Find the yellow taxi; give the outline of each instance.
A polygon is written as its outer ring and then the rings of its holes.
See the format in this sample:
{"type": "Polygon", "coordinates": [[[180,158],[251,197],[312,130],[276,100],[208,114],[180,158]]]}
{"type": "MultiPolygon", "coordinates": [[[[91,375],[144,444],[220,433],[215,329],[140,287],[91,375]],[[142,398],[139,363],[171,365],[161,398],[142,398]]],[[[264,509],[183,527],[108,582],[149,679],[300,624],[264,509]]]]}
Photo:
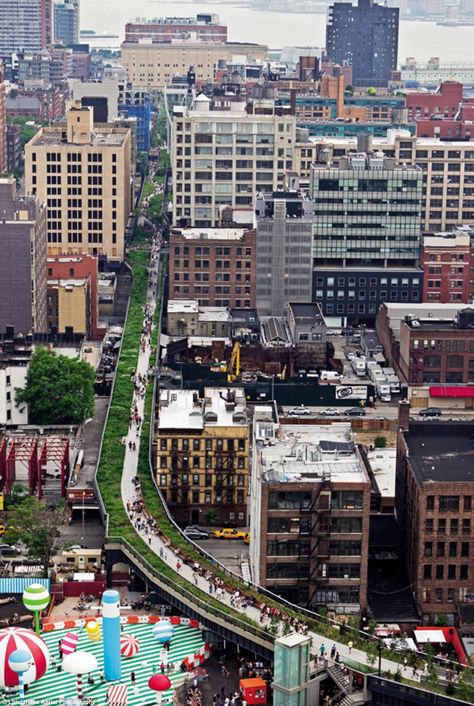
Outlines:
{"type": "Polygon", "coordinates": [[[233,528],[222,528],[224,529],[214,531],[214,537],[220,539],[245,539],[246,533],[233,528]]]}
{"type": "Polygon", "coordinates": [[[250,544],[250,534],[248,533],[247,532],[244,538],[244,543],[248,545],[250,544]]]}

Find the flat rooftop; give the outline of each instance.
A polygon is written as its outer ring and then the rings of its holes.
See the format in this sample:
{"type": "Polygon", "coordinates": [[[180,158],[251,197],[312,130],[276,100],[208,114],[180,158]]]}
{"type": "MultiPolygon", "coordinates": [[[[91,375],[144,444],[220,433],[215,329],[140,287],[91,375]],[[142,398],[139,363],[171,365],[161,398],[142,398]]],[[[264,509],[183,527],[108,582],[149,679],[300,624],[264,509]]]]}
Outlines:
{"type": "Polygon", "coordinates": [[[192,313],[198,314],[199,310],[198,300],[169,300],[168,302],[167,313],[169,314],[192,313]]]}
{"type": "Polygon", "coordinates": [[[350,422],[340,422],[326,425],[286,424],[278,424],[263,420],[255,422],[255,434],[257,445],[256,459],[261,480],[267,483],[283,483],[320,482],[324,479],[344,483],[349,482],[359,483],[368,482],[368,475],[352,438],[350,422]]]}
{"type": "Polygon", "coordinates": [[[431,319],[414,319],[404,322],[409,328],[415,331],[420,330],[434,331],[439,330],[454,330],[458,331],[463,330],[467,332],[473,329],[461,329],[455,320],[435,319],[429,318],[431,319]]]}
{"type": "Polygon", "coordinates": [[[410,422],[409,431],[403,433],[410,454],[409,459],[415,476],[420,484],[431,481],[440,482],[469,482],[474,483],[474,422],[458,422],[440,421],[436,422],[410,422]]]}
{"type": "Polygon", "coordinates": [[[379,491],[382,497],[395,498],[396,455],[396,448],[386,448],[384,449],[375,449],[367,453],[367,457],[379,491]]]}
{"type": "Polygon", "coordinates": [[[191,228],[182,230],[172,228],[172,235],[178,234],[187,240],[241,240],[245,232],[246,232],[244,228],[211,228],[207,229],[197,228],[191,228]]]}
{"type": "Polygon", "coordinates": [[[322,316],[320,307],[314,303],[294,303],[290,302],[289,306],[297,323],[312,323],[316,322],[323,324],[324,320],[322,316]]]}
{"type": "Polygon", "coordinates": [[[248,427],[248,421],[244,388],[235,388],[230,389],[224,388],[204,388],[204,398],[200,398],[197,390],[162,390],[160,394],[158,430],[186,430],[203,431],[207,426],[214,427],[248,427]]]}
{"type": "Polygon", "coordinates": [[[63,138],[63,134],[66,130],[65,126],[55,128],[44,128],[33,140],[34,147],[44,146],[73,147],[79,149],[82,147],[119,147],[124,144],[128,134],[128,129],[112,128],[108,131],[100,131],[94,130],[91,134],[91,142],[86,145],[66,142],[63,138]]]}

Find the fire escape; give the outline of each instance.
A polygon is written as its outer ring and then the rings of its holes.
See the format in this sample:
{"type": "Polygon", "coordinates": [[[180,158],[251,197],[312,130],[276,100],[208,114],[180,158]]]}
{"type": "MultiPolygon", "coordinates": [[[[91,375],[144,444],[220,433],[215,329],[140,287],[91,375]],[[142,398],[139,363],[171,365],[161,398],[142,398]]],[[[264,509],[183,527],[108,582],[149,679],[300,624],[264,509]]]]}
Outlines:
{"type": "Polygon", "coordinates": [[[330,556],[329,546],[331,505],[330,504],[330,492],[331,484],[330,475],[323,474],[322,481],[313,487],[311,501],[308,510],[310,529],[309,535],[310,541],[309,564],[308,606],[313,606],[319,601],[315,600],[322,576],[322,564],[327,562],[330,556]]]}

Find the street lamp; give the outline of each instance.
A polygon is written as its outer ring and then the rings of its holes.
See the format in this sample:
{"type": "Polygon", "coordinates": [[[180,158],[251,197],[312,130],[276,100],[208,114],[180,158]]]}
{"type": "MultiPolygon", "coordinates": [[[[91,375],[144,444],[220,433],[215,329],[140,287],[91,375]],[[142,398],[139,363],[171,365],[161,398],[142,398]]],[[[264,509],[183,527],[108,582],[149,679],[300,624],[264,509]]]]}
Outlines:
{"type": "Polygon", "coordinates": [[[85,506],[84,508],[85,502],[85,496],[86,494],[84,490],[82,493],[82,530],[81,543],[84,542],[84,529],[85,511],[85,506]]]}
{"type": "Polygon", "coordinates": [[[380,639],[377,644],[378,654],[378,675],[380,678],[381,674],[381,669],[382,649],[382,643],[380,639]]]}

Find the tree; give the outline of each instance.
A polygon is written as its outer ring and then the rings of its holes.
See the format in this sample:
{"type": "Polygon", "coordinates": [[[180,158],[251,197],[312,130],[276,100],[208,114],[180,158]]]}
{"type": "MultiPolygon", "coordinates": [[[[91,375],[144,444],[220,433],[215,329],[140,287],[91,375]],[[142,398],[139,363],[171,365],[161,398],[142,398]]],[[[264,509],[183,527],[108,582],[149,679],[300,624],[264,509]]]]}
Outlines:
{"type": "Polygon", "coordinates": [[[207,525],[214,525],[217,523],[218,517],[218,513],[216,509],[214,508],[208,508],[205,512],[204,514],[204,518],[207,525]]]}
{"type": "Polygon", "coordinates": [[[88,363],[58,355],[44,348],[37,348],[32,357],[26,379],[26,387],[22,389],[16,388],[16,405],[29,404],[29,422],[42,425],[53,424],[80,424],[93,415],[94,405],[94,370],[88,363]]]}
{"type": "Polygon", "coordinates": [[[48,576],[48,569],[51,558],[65,546],[58,528],[64,523],[66,516],[65,510],[62,506],[50,510],[43,502],[32,496],[27,498],[10,513],[6,532],[4,538],[7,543],[14,543],[21,541],[26,547],[30,558],[41,561],[43,568],[44,576],[48,576]]]}
{"type": "Polygon", "coordinates": [[[461,698],[469,702],[474,702],[474,676],[472,668],[465,668],[462,672],[458,687],[461,698]]]}
{"type": "Polygon", "coordinates": [[[387,439],[386,437],[382,435],[378,435],[374,440],[374,444],[375,448],[385,448],[387,445],[387,439]]]}

